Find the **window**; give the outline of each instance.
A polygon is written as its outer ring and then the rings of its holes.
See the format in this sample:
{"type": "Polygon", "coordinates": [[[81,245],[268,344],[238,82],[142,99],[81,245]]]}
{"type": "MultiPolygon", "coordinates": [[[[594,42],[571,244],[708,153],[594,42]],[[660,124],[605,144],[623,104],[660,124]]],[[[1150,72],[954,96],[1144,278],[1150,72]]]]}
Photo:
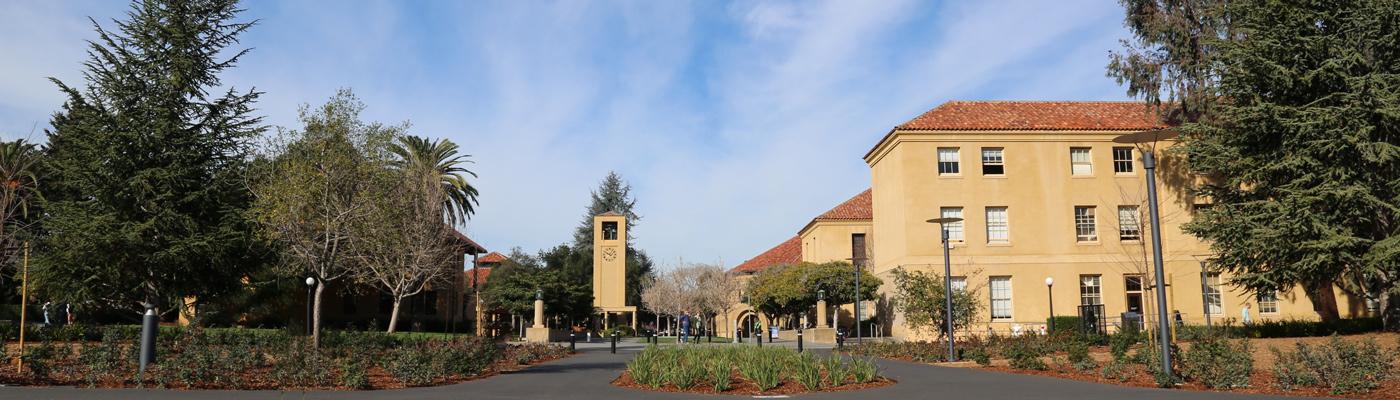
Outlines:
{"type": "Polygon", "coordinates": [[[851,233],[852,255],[853,263],[858,263],[863,264],[867,257],[866,242],[866,238],[864,233],[851,233]]]}
{"type": "Polygon", "coordinates": [[[1125,277],[1125,289],[1127,304],[1127,310],[1130,312],[1143,313],[1143,275],[1129,275],[1125,277]]]}
{"type": "Polygon", "coordinates": [[[986,210],[986,219],[987,239],[989,243],[1007,243],[1009,240],[1009,231],[1007,207],[988,207],[986,210]]]}
{"type": "Polygon", "coordinates": [[[1262,291],[1258,293],[1257,300],[1260,313],[1278,313],[1278,302],[1276,294],[1274,291],[1262,291]]]}
{"type": "Polygon", "coordinates": [[[1074,219],[1077,238],[1078,242],[1092,242],[1098,240],[1096,230],[1095,211],[1095,207],[1091,206],[1076,206],[1074,209],[1074,219]]]}
{"type": "Polygon", "coordinates": [[[965,291],[967,287],[966,277],[959,277],[955,276],[950,279],[951,288],[955,291],[965,291]]]}
{"type": "Polygon", "coordinates": [[[982,175],[1004,175],[1005,171],[1004,169],[1003,148],[983,148],[981,157],[982,163],[982,175]]]}
{"type": "MultiPolygon", "coordinates": [[[[948,240],[951,242],[960,242],[965,240],[964,229],[963,230],[964,222],[959,220],[958,222],[946,223],[942,225],[948,231],[948,240]]],[[[940,210],[940,216],[944,218],[962,218],[962,207],[942,207],[940,210]]]]}
{"type": "Polygon", "coordinates": [[[1208,273],[1204,282],[1204,288],[1206,304],[1206,311],[1212,315],[1218,315],[1223,314],[1223,308],[1220,287],[1220,277],[1218,273],[1208,273]]]}
{"type": "Polygon", "coordinates": [[[938,148],[938,171],[940,175],[956,175],[960,173],[959,164],[959,148],[938,148]]]}
{"type": "Polygon", "coordinates": [[[424,312],[427,314],[437,314],[437,294],[439,294],[435,291],[427,291],[424,297],[424,312]]]}
{"type": "Polygon", "coordinates": [[[1090,148],[1080,147],[1071,148],[1071,157],[1072,175],[1092,175],[1092,162],[1090,148]]]}
{"type": "Polygon", "coordinates": [[[1114,147],[1112,151],[1114,172],[1121,174],[1131,173],[1134,171],[1132,147],[1114,147]]]}
{"type": "Polygon", "coordinates": [[[1098,305],[1102,304],[1101,284],[1101,277],[1098,275],[1081,275],[1080,278],[1081,305],[1098,305]]]}
{"type": "Polygon", "coordinates": [[[1119,228],[1120,240],[1127,241],[1134,241],[1141,240],[1141,228],[1139,223],[1138,206],[1118,206],[1119,228]]]}
{"type": "Polygon", "coordinates": [[[603,240],[617,240],[617,221],[603,221],[603,240]]]}
{"type": "Polygon", "coordinates": [[[990,277],[991,315],[993,321],[1002,320],[1010,320],[1012,317],[1011,294],[1011,281],[1009,276],[1001,276],[997,277],[990,277]]]}

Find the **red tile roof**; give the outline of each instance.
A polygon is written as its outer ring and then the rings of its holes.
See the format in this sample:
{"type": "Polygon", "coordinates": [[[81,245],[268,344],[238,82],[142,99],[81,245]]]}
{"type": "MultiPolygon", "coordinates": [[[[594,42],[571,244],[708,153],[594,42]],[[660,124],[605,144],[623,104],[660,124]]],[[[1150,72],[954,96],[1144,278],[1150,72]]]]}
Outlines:
{"type": "Polygon", "coordinates": [[[791,264],[795,264],[801,261],[801,246],[800,237],[795,236],[787,240],[757,256],[742,263],[730,270],[731,273],[754,273],[762,270],[774,265],[791,264]]]}
{"type": "Polygon", "coordinates": [[[469,269],[464,272],[464,281],[469,289],[474,282],[473,278],[476,278],[475,283],[479,285],[485,284],[493,268],[487,267],[480,267],[482,268],[469,269]]]}
{"type": "Polygon", "coordinates": [[[1075,101],[949,101],[895,128],[902,130],[1084,130],[1129,131],[1155,129],[1165,127],[1155,113],[1151,112],[1143,102],[1075,101]]]}
{"type": "Polygon", "coordinates": [[[500,263],[508,259],[507,257],[502,254],[498,252],[491,252],[483,256],[478,259],[478,263],[500,263]]]}
{"type": "Polygon", "coordinates": [[[871,188],[866,190],[813,219],[816,220],[852,220],[873,219],[873,214],[871,200],[871,188]]]}

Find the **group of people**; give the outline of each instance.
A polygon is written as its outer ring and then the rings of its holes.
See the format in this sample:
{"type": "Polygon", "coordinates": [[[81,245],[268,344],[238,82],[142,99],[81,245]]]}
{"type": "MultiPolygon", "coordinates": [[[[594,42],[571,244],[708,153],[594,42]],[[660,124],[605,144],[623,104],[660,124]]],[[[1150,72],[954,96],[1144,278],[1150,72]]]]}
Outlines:
{"type": "Polygon", "coordinates": [[[53,325],[54,318],[51,318],[51,313],[56,310],[62,313],[62,319],[67,324],[73,324],[76,320],[76,315],[73,307],[71,303],[64,303],[59,307],[50,301],[46,301],[41,308],[43,319],[43,325],[48,326],[53,325]]]}

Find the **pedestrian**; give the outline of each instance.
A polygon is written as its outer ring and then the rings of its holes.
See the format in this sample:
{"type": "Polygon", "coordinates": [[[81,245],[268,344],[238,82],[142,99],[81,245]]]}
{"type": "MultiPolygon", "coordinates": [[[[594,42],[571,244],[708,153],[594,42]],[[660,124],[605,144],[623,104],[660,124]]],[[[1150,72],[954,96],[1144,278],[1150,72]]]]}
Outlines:
{"type": "Polygon", "coordinates": [[[678,338],[680,343],[686,343],[688,339],[689,334],[688,330],[690,326],[691,318],[688,313],[688,311],[683,311],[681,316],[679,318],[679,336],[678,338]]]}
{"type": "Polygon", "coordinates": [[[1245,304],[1241,310],[1242,316],[1242,321],[1244,325],[1251,325],[1252,321],[1250,311],[1250,304],[1245,304]]]}
{"type": "Polygon", "coordinates": [[[51,325],[50,316],[50,311],[52,303],[47,300],[42,306],[42,312],[44,320],[44,325],[47,326],[51,325]]]}
{"type": "Polygon", "coordinates": [[[73,308],[71,303],[66,303],[65,308],[65,312],[67,316],[67,323],[71,325],[76,322],[76,316],[74,313],[73,308]]]}

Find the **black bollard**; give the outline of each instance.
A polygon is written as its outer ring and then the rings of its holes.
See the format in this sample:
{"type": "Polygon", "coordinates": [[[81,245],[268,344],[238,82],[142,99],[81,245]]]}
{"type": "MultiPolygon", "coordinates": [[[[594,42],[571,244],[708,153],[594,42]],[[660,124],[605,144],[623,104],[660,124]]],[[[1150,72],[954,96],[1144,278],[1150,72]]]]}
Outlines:
{"type": "Polygon", "coordinates": [[[758,347],[762,347],[763,337],[762,333],[762,329],[758,329],[755,333],[755,341],[758,347]]]}
{"type": "Polygon", "coordinates": [[[154,304],[147,304],[143,318],[139,358],[139,375],[144,377],[144,373],[148,366],[155,361],[156,351],[156,340],[158,331],[157,316],[154,304]]]}
{"type": "Polygon", "coordinates": [[[574,352],[576,349],[576,334],[571,332],[569,336],[569,340],[570,352],[574,352]]]}
{"type": "Polygon", "coordinates": [[[616,350],[618,337],[616,333],[615,331],[611,337],[611,350],[610,350],[612,354],[616,354],[616,350]]]}
{"type": "Polygon", "coordinates": [[[804,352],[803,351],[803,331],[802,329],[798,329],[797,334],[797,351],[800,353],[804,352]]]}

